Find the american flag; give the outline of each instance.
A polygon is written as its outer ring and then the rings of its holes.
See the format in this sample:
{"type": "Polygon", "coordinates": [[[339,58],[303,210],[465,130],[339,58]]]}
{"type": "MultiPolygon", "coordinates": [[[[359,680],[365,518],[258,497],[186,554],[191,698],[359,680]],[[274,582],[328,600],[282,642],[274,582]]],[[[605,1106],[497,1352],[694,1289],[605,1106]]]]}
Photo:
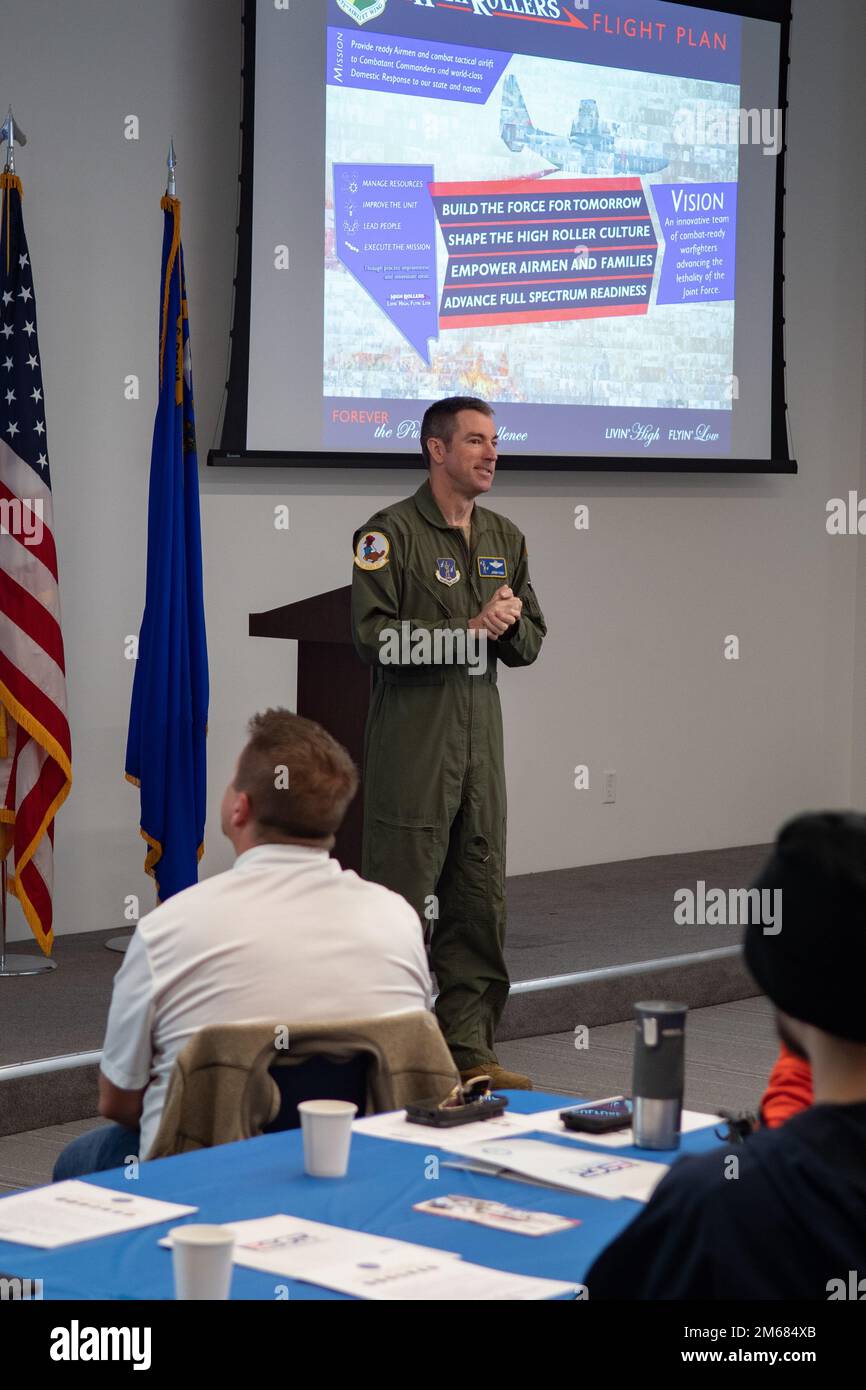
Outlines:
{"type": "Polygon", "coordinates": [[[13,852],[13,873],[9,883],[44,954],[50,954],[53,941],[53,857],[54,817],[71,788],[71,743],[66,711],[66,684],[44,402],[32,274],[22,218],[20,179],[7,171],[0,176],[0,548],[0,856],[13,852]]]}

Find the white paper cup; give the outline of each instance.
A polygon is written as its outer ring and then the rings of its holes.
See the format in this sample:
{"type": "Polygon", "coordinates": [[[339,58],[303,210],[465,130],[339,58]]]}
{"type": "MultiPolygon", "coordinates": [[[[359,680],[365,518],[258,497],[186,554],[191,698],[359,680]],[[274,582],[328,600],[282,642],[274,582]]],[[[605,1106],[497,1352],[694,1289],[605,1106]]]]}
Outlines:
{"type": "Polygon", "coordinates": [[[195,1300],[226,1301],[229,1296],[235,1235],[224,1226],[203,1224],[188,1224],[172,1229],[169,1233],[172,1243],[175,1289],[175,1300],[195,1300]]]}
{"type": "Polygon", "coordinates": [[[328,1100],[309,1100],[300,1102],[298,1106],[303,1131],[304,1163],[306,1174],[316,1177],[344,1177],[347,1171],[352,1132],[351,1127],[358,1108],[354,1103],[328,1100]]]}

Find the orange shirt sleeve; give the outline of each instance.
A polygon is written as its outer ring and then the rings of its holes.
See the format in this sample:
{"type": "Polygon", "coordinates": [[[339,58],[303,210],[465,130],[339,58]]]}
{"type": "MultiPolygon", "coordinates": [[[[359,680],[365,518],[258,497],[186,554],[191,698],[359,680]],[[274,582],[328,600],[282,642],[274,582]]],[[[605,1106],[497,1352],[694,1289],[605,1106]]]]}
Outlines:
{"type": "Polygon", "coordinates": [[[811,1067],[808,1060],[799,1058],[782,1043],[779,1055],[773,1068],[761,1104],[761,1117],[764,1125],[770,1128],[778,1127],[795,1114],[811,1105],[814,1098],[811,1067]]]}

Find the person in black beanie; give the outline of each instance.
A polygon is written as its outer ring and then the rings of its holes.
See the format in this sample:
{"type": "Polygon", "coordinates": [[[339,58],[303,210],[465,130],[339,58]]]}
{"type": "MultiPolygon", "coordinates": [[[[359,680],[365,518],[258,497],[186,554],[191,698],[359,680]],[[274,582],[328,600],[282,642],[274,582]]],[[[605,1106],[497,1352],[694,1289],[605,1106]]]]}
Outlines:
{"type": "Polygon", "coordinates": [[[740,1145],[677,1161],[640,1215],[595,1261],[585,1278],[589,1299],[866,1299],[866,846],[866,816],[849,811],[802,814],[782,827],[771,856],[755,885],[776,902],[775,889],[781,891],[781,923],[765,929],[756,910],[745,930],[744,955],[753,977],[775,1006],[779,1036],[798,1055],[810,1059],[816,1103],[777,1129],[761,1131],[740,1145]]]}

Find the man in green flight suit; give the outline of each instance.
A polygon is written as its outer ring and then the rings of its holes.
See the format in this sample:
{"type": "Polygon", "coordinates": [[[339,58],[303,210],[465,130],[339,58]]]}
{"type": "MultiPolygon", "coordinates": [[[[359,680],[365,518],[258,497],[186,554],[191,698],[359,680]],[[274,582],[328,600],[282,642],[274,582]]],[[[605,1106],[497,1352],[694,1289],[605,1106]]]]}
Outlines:
{"type": "Polygon", "coordinates": [[[362,660],[373,667],[373,684],[365,737],[363,875],[404,895],[425,922],[433,921],[430,960],[438,982],[437,1017],[464,1081],[487,1071],[499,1088],[530,1088],[529,1079],[499,1067],[494,1048],[495,1031],[508,995],[509,981],[504,959],[506,800],[501,712],[496,665],[525,666],[536,660],[547,627],[530,582],[525,539],[511,520],[474,504],[494,483],[498,442],[491,407],[474,397],[453,397],[432,405],[424,415],[420,439],[429,477],[412,497],[378,511],[355,535],[352,598],[353,639],[362,660]]]}

